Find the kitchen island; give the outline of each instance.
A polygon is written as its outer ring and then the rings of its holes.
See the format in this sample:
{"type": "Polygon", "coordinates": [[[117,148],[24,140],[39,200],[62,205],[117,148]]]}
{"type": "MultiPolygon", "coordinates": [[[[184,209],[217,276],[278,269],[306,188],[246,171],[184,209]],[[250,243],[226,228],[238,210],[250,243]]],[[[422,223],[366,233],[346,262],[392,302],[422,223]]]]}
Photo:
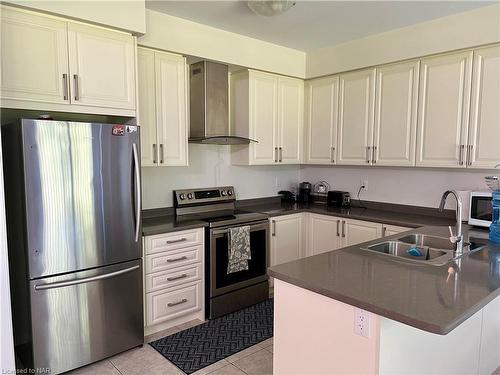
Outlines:
{"type": "MultiPolygon", "coordinates": [[[[360,249],[382,241],[377,240],[275,266],[269,269],[269,275],[275,278],[274,289],[275,302],[274,363],[274,374],[433,374],[491,374],[500,364],[500,247],[488,241],[487,232],[466,227],[464,231],[465,240],[483,244],[483,248],[442,266],[435,266],[405,261],[383,254],[378,254],[360,249]],[[355,334],[355,325],[360,325],[361,319],[362,331],[355,334]]],[[[444,237],[449,236],[447,227],[423,227],[406,233],[423,233],[444,237]]]]}

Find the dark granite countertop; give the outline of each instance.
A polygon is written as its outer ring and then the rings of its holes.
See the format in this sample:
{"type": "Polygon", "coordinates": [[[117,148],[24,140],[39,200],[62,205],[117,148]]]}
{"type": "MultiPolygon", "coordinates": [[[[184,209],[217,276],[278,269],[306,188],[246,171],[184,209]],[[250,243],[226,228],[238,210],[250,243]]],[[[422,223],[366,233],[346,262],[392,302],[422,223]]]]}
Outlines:
{"type": "MultiPolygon", "coordinates": [[[[460,261],[452,261],[442,266],[423,265],[402,261],[382,254],[378,254],[360,249],[372,243],[380,242],[380,239],[334,251],[275,266],[269,269],[269,275],[281,280],[405,324],[430,332],[443,335],[448,333],[486,305],[500,294],[500,246],[488,241],[488,230],[474,229],[465,224],[464,233],[466,240],[482,243],[486,246],[480,250],[464,255],[460,261]],[[452,269],[455,274],[449,274],[452,269]]],[[[424,233],[446,237],[449,236],[447,228],[430,226],[412,230],[416,233],[424,233]]],[[[399,234],[385,239],[397,238],[399,234]]]]}
{"type": "Polygon", "coordinates": [[[162,209],[145,210],[143,215],[142,224],[142,232],[144,236],[154,235],[159,234],[204,227],[208,225],[206,222],[198,220],[180,220],[176,218],[171,208],[160,208],[162,209]]]}

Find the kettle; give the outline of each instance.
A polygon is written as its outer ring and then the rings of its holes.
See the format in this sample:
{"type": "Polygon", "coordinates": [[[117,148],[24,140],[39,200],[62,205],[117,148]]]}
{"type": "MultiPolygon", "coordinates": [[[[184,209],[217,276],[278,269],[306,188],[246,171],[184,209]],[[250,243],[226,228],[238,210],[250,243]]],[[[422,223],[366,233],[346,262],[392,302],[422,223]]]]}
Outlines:
{"type": "Polygon", "coordinates": [[[314,193],[319,194],[327,194],[330,189],[330,185],[325,181],[320,181],[314,185],[314,190],[313,188],[314,193]]]}

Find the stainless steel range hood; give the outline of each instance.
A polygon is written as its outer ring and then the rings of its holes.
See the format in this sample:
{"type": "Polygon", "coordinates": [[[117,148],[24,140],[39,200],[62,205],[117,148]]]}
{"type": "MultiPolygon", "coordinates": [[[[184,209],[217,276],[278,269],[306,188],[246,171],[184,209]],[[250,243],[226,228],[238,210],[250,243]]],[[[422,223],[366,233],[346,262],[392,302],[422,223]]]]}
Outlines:
{"type": "Polygon", "coordinates": [[[255,141],[245,137],[231,134],[229,129],[228,108],[228,69],[227,65],[206,61],[202,61],[190,65],[190,135],[189,142],[195,143],[216,144],[247,144],[255,141]]]}

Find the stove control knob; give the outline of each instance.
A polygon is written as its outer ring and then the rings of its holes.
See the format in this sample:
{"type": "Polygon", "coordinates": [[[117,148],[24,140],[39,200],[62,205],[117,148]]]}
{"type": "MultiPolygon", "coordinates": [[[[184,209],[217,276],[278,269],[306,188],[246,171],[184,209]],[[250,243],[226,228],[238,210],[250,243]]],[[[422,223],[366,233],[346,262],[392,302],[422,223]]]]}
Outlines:
{"type": "Polygon", "coordinates": [[[183,193],[182,192],[179,196],[180,201],[181,200],[184,200],[186,197],[187,196],[183,193]]]}
{"type": "Polygon", "coordinates": [[[187,196],[188,199],[193,199],[193,194],[192,193],[188,193],[187,196]]]}
{"type": "Polygon", "coordinates": [[[221,193],[222,196],[226,196],[227,195],[227,191],[226,190],[222,190],[221,193]]]}
{"type": "Polygon", "coordinates": [[[228,190],[227,193],[230,197],[231,196],[233,195],[233,191],[232,190],[228,190]]]}

